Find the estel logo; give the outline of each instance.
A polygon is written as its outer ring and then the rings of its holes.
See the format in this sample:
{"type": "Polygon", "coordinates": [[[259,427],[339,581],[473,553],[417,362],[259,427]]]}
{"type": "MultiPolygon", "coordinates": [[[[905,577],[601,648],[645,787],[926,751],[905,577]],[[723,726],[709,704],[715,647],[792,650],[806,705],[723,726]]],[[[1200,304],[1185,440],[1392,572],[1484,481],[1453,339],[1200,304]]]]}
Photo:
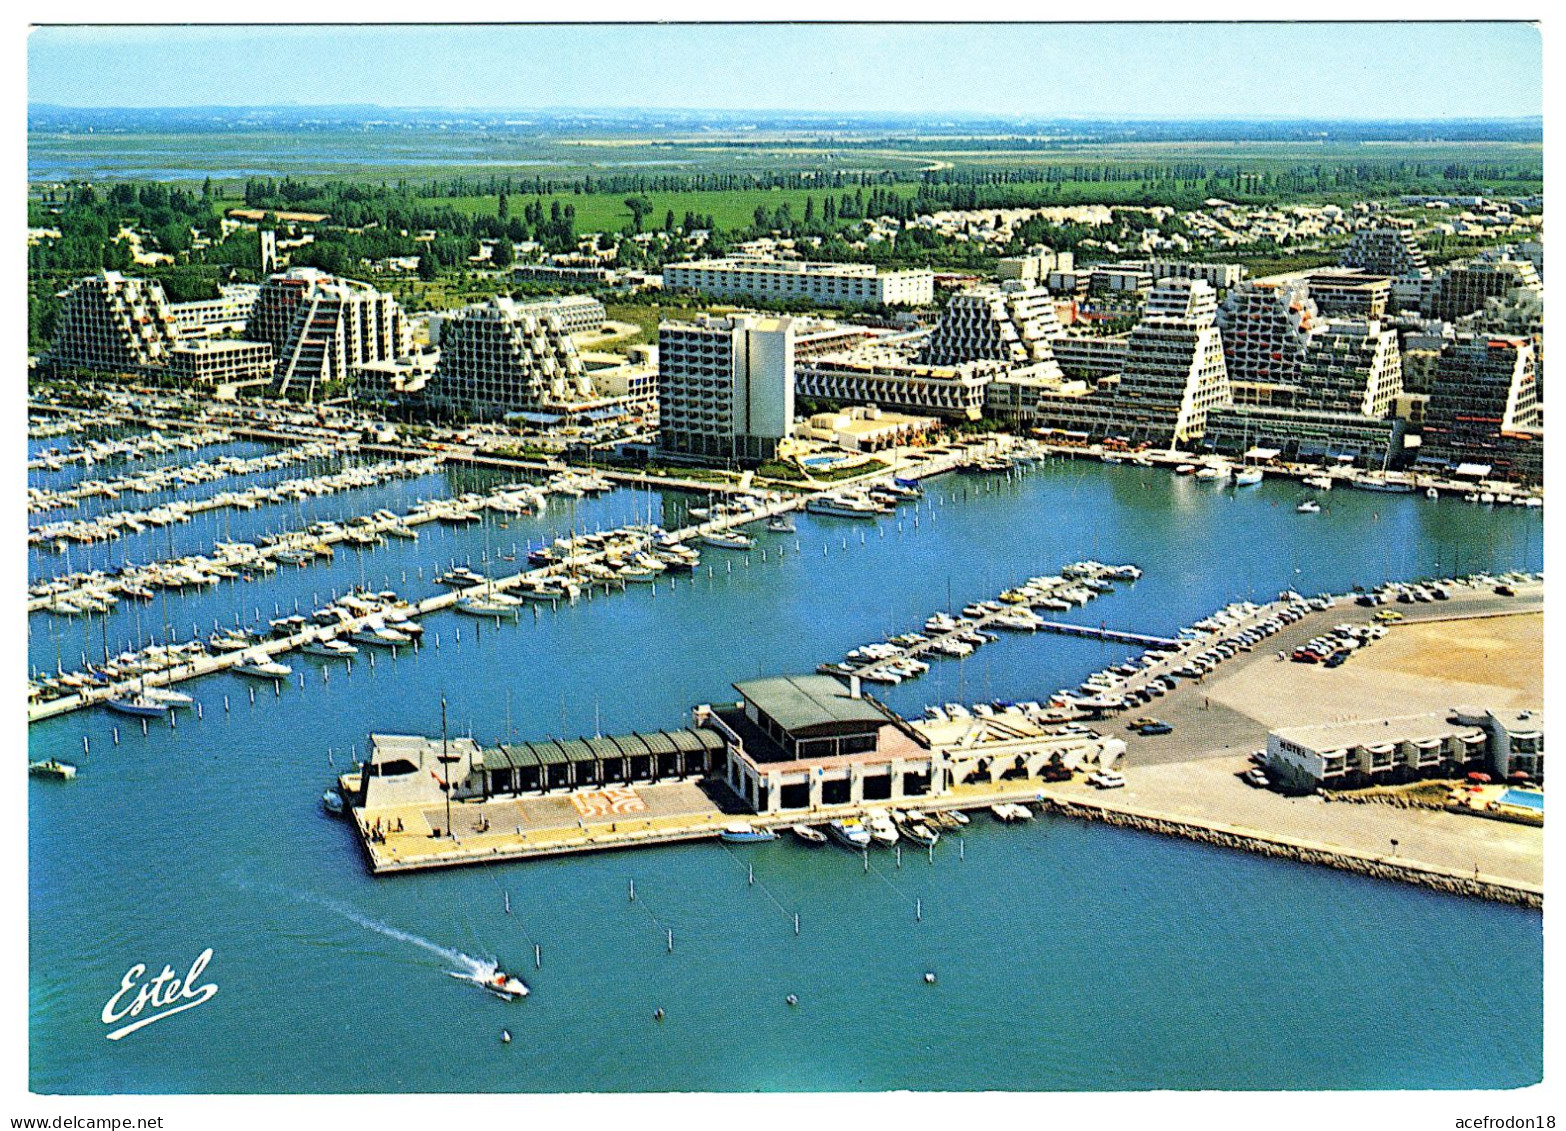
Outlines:
{"type": "Polygon", "coordinates": [[[137,985],[146,973],[146,964],[136,963],[122,977],[120,988],[104,1006],[101,1016],[104,1025],[114,1025],[128,1018],[141,1017],[107,1034],[108,1040],[117,1040],[136,1030],[210,1000],[219,990],[215,984],[194,985],[213,956],[212,948],[207,948],[194,961],[183,979],[175,978],[173,968],[165,965],[161,973],[145,984],[137,985]],[[134,999],[120,1009],[121,1002],[133,993],[134,999]],[[144,1017],[139,1016],[149,1007],[155,1011],[144,1017]]]}

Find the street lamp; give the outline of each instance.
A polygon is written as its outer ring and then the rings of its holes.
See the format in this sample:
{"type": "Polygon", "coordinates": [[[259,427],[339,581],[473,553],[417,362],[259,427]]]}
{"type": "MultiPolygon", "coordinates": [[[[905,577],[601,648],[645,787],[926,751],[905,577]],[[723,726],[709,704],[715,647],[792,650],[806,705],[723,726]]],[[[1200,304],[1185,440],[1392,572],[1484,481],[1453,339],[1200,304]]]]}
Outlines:
{"type": "Polygon", "coordinates": [[[451,764],[459,760],[457,756],[449,753],[447,733],[447,704],[443,695],[441,701],[442,723],[442,753],[438,759],[442,764],[445,774],[443,789],[445,794],[446,826],[447,836],[455,840],[451,822],[451,764]]]}

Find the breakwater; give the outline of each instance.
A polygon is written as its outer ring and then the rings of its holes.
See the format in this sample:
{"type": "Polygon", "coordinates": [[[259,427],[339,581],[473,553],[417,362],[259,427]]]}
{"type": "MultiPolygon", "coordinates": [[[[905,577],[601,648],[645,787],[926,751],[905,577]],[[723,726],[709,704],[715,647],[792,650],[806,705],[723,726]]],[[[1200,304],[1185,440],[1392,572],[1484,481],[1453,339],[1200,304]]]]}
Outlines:
{"type": "Polygon", "coordinates": [[[1100,803],[1044,795],[1039,804],[1046,813],[1181,838],[1215,846],[1351,872],[1371,878],[1409,883],[1445,893],[1542,910],[1543,890],[1476,874],[1471,876],[1407,860],[1361,854],[1338,847],[1321,845],[1281,836],[1267,836],[1208,823],[1135,812],[1100,803]]]}

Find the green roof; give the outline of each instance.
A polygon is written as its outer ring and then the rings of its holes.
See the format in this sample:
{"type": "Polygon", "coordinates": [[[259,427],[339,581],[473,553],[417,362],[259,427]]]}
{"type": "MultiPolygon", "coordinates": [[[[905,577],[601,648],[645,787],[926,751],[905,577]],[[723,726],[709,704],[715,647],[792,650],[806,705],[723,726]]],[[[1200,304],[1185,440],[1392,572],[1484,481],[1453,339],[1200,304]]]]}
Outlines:
{"type": "Polygon", "coordinates": [[[723,737],[716,731],[705,728],[689,728],[678,731],[666,732],[676,748],[688,753],[703,750],[715,751],[723,749],[725,745],[723,737]]]}
{"type": "Polygon", "coordinates": [[[670,753],[677,749],[666,733],[661,731],[645,733],[636,732],[630,736],[616,739],[624,746],[629,748],[633,739],[640,744],[643,750],[632,752],[653,754],[670,753]]]}
{"type": "Polygon", "coordinates": [[[524,744],[533,754],[541,766],[569,763],[572,759],[566,750],[556,740],[546,740],[539,742],[531,742],[524,744]]]}
{"type": "Polygon", "coordinates": [[[687,728],[674,731],[636,732],[626,735],[560,740],[551,739],[513,744],[503,744],[483,749],[482,756],[484,768],[489,771],[530,768],[574,762],[617,761],[623,757],[723,749],[723,737],[713,730],[687,728]]]}
{"type": "Polygon", "coordinates": [[[596,737],[588,739],[581,740],[596,759],[618,760],[625,757],[625,753],[613,737],[596,737]]]}
{"type": "Polygon", "coordinates": [[[819,728],[835,729],[848,724],[881,724],[889,721],[886,715],[866,698],[853,698],[844,684],[830,675],[799,675],[767,678],[733,684],[744,698],[786,731],[796,733],[819,728]]]}

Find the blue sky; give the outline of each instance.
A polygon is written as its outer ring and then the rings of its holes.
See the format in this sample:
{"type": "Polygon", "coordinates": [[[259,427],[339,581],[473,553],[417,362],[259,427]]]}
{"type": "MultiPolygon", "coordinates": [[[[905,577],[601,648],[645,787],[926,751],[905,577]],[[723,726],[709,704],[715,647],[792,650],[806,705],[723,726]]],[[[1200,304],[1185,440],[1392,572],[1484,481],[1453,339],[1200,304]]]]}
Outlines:
{"type": "Polygon", "coordinates": [[[29,101],[81,106],[151,106],[363,103],[452,108],[665,107],[1021,115],[1045,117],[1159,117],[1420,118],[1524,116],[1542,113],[1541,36],[1528,24],[1386,24],[1159,25],[793,25],[446,27],[87,27],[34,29],[29,40],[29,101]]]}

